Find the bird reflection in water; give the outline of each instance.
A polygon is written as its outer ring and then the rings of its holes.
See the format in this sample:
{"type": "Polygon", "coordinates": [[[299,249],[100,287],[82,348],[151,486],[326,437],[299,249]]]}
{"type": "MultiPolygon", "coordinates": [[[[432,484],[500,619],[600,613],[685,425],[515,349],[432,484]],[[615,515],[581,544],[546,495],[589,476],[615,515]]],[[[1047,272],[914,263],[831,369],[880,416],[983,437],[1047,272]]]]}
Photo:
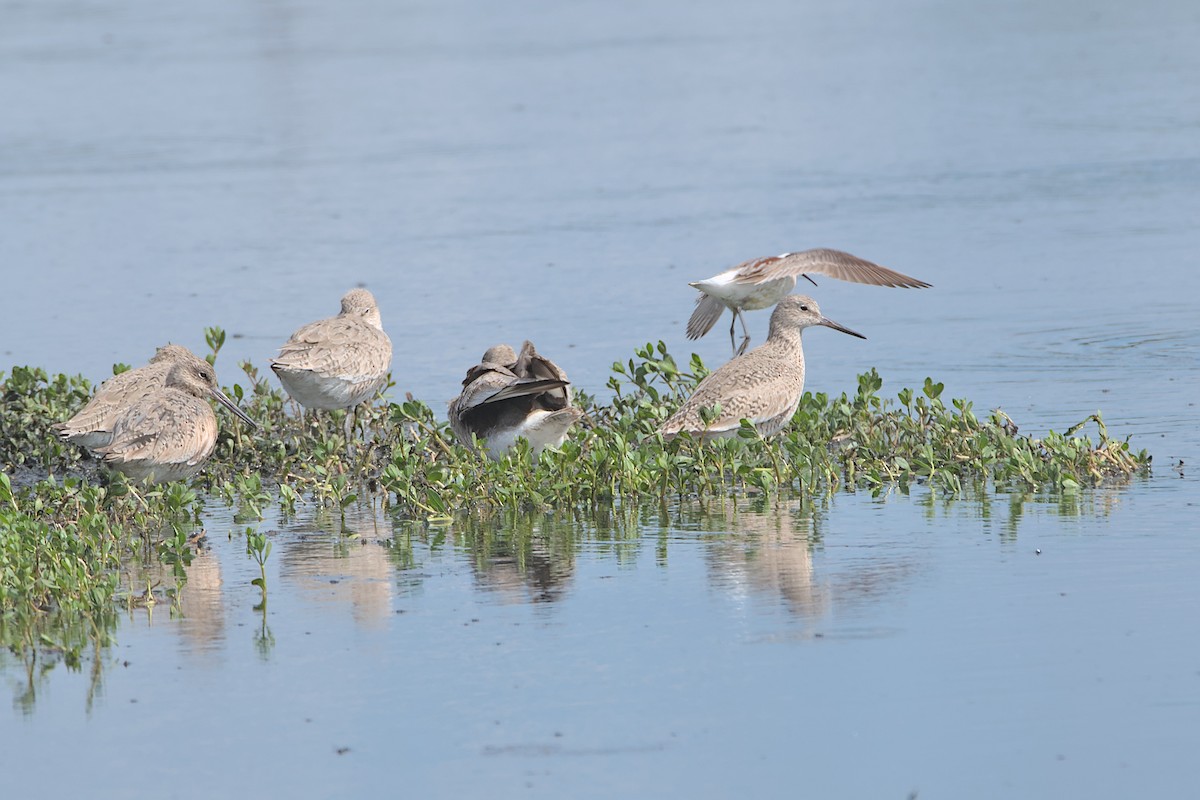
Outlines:
{"type": "Polygon", "coordinates": [[[182,643],[190,654],[216,663],[224,643],[226,631],[225,607],[222,596],[222,576],[220,560],[212,550],[206,547],[197,547],[195,555],[187,569],[187,579],[179,591],[180,618],[178,628],[182,643]]]}
{"type": "Polygon", "coordinates": [[[536,603],[553,603],[563,598],[573,582],[577,552],[583,533],[581,524],[545,515],[504,515],[484,520],[470,518],[460,530],[462,544],[471,556],[476,586],[491,596],[493,601],[503,604],[536,603]]]}
{"type": "Polygon", "coordinates": [[[781,604],[791,613],[808,620],[817,620],[824,616],[831,604],[830,587],[815,574],[813,564],[813,545],[819,537],[811,510],[798,503],[785,507],[770,507],[760,512],[730,504],[714,514],[697,514],[693,523],[711,529],[725,529],[729,534],[714,539],[707,555],[712,584],[733,596],[757,595],[781,604]]]}
{"type": "MultiPolygon", "coordinates": [[[[730,505],[722,512],[695,515],[689,526],[729,532],[713,540],[707,556],[713,585],[739,599],[754,597],[759,602],[780,607],[811,625],[832,618],[839,627],[858,616],[860,608],[887,600],[916,570],[907,557],[873,555],[834,559],[822,558],[814,565],[814,552],[822,551],[826,532],[822,530],[824,519],[805,501],[799,501],[758,510],[730,505]]],[[[850,546],[863,544],[858,538],[850,546]]]]}
{"type": "Polygon", "coordinates": [[[393,536],[392,523],[381,511],[365,506],[353,506],[345,509],[344,521],[338,514],[323,514],[287,528],[290,538],[284,546],[275,551],[280,553],[280,578],[291,589],[299,589],[306,601],[339,608],[348,608],[355,622],[364,627],[381,628],[393,613],[395,566],[392,562],[389,548],[383,544],[393,536]]]}

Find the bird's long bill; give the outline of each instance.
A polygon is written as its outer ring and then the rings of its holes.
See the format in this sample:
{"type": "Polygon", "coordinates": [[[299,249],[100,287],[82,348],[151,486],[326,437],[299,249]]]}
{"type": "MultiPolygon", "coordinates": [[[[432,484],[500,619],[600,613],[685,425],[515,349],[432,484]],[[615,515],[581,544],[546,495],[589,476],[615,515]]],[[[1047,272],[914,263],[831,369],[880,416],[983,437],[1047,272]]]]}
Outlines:
{"type": "Polygon", "coordinates": [[[228,409],[242,421],[253,429],[258,428],[257,424],[218,388],[214,386],[210,388],[210,393],[217,401],[228,409]]]}
{"type": "Polygon", "coordinates": [[[821,318],[820,324],[842,332],[866,340],[865,336],[855,331],[841,325],[823,316],[821,318]]]}

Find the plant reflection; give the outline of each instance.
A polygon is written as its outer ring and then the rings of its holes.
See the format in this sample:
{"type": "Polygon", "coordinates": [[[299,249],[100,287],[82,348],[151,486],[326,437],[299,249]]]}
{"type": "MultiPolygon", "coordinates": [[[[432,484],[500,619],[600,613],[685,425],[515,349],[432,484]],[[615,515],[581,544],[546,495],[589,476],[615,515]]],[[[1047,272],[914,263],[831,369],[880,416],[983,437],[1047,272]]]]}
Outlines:
{"type": "Polygon", "coordinates": [[[269,660],[274,648],[276,642],[275,637],[270,628],[267,622],[266,604],[262,603],[260,610],[261,616],[259,628],[254,632],[254,643],[256,651],[261,659],[265,661],[269,660]]]}
{"type": "MultiPolygon", "coordinates": [[[[381,629],[391,624],[401,598],[417,598],[432,575],[465,567],[476,590],[491,603],[545,605],[562,604],[579,584],[579,565],[599,562],[632,565],[649,555],[660,570],[669,570],[672,557],[699,552],[711,589],[757,617],[777,608],[812,633],[831,618],[873,617],[873,608],[904,590],[921,568],[919,529],[889,535],[882,507],[895,502],[916,506],[930,528],[973,517],[978,533],[1010,546],[1027,520],[1043,517],[1109,516],[1122,500],[1118,490],[1094,490],[1077,495],[1004,493],[951,500],[935,491],[914,489],[910,495],[896,493],[851,501],[834,497],[746,498],[629,511],[616,504],[590,516],[568,511],[461,515],[445,526],[415,522],[368,504],[304,512],[270,531],[275,546],[272,613],[293,614],[296,602],[320,605],[336,616],[348,612],[358,626],[381,629]],[[837,499],[840,530],[827,530],[837,499]]],[[[258,597],[249,580],[260,573],[257,565],[247,559],[238,528],[230,517],[209,519],[209,537],[196,542],[182,581],[171,566],[151,557],[134,561],[122,578],[121,604],[127,608],[123,627],[174,629],[183,654],[190,662],[221,662],[233,618],[258,597]]],[[[104,697],[104,674],[115,661],[109,646],[120,616],[115,606],[99,627],[84,619],[61,620],[51,611],[23,628],[0,617],[0,639],[25,646],[0,648],[0,672],[10,683],[14,709],[29,715],[55,667],[61,663],[78,673],[90,657],[86,709],[104,697]],[[93,644],[82,653],[64,645],[75,640],[93,644]]],[[[271,659],[276,641],[265,606],[255,606],[252,646],[261,659],[271,659]]]]}
{"type": "MultiPolygon", "coordinates": [[[[0,649],[0,674],[7,675],[13,698],[13,709],[28,717],[34,712],[39,692],[49,681],[57,666],[64,662],[69,671],[82,672],[83,660],[75,658],[71,649],[60,649],[43,642],[41,647],[28,647],[18,651],[0,649]]],[[[116,625],[116,615],[106,618],[106,630],[69,631],[59,625],[52,614],[45,626],[48,635],[62,636],[61,641],[91,641],[92,651],[88,668],[88,681],[84,708],[90,714],[97,699],[103,697],[103,683],[104,657],[111,639],[111,629],[116,625]]],[[[90,622],[75,622],[89,628],[90,622]]],[[[5,624],[0,618],[0,628],[5,624]]]]}

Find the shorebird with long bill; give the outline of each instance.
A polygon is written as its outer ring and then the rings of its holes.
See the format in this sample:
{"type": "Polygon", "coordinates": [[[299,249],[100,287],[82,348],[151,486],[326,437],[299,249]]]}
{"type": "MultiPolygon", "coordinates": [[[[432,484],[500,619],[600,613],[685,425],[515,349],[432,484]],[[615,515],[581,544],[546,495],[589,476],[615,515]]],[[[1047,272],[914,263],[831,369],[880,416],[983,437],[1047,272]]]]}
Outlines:
{"type": "Polygon", "coordinates": [[[257,425],[219,389],[213,367],[201,359],[199,364],[179,362],[172,365],[162,387],[125,408],[114,423],[110,441],[96,451],[106,465],[136,481],[152,484],[189,478],[199,471],[215,450],[218,430],[216,417],[207,399],[212,397],[252,428],[257,425]]]}
{"type": "Polygon", "coordinates": [[[682,432],[706,440],[737,435],[742,419],[750,421],[762,436],[770,436],[787,425],[797,410],[804,391],[805,363],[801,341],[802,330],[809,327],[824,326],[860,338],[866,337],[823,316],[816,302],[807,296],[789,295],[781,300],[772,314],[768,338],[763,344],[726,363],[703,379],[677,412],[663,422],[659,429],[664,438],[672,438],[682,432]],[[715,418],[706,421],[700,411],[720,406],[715,418]]]}

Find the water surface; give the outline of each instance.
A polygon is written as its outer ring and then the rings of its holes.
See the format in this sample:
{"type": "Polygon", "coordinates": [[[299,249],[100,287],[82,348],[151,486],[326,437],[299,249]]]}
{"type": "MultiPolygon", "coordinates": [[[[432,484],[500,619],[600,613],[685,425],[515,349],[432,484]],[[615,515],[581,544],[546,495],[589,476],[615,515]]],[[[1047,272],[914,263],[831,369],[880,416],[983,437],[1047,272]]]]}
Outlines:
{"type": "MultiPolygon", "coordinates": [[[[720,329],[696,344],[683,339],[693,281],[751,257],[821,245],[843,248],[936,284],[929,292],[887,291],[826,281],[811,290],[829,316],[868,335],[865,342],[814,330],[806,339],[811,390],[851,391],[856,373],[877,366],[890,393],[933,376],[983,410],[1002,406],[1027,432],[1062,429],[1101,408],[1112,431],[1155,453],[1154,477],[1087,494],[1080,508],[1055,498],[840,494],[825,502],[591,520],[505,519],[429,529],[362,507],[342,521],[310,510],[261,523],[274,534],[265,615],[231,513],[210,502],[206,541],[175,614],[165,603],[123,621],[116,646],[76,673],[59,666],[30,680],[10,654],[0,664],[14,704],[0,719],[5,784],[25,793],[355,796],[404,788],[417,795],[569,796],[1060,797],[1190,796],[1200,788],[1194,752],[1200,673],[1194,626],[1200,333],[1196,323],[1200,114],[1200,14],[1192,2],[841,3],[512,3],[261,0],[183,5],[43,0],[0,10],[0,270],[0,360],[102,378],[115,362],[137,363],[167,340],[203,349],[202,327],[221,324],[232,335],[217,364],[229,384],[243,358],[262,366],[295,327],[334,312],[341,292],[360,281],[376,293],[396,348],[395,383],[438,408],[486,346],[531,338],[585,390],[602,394],[610,363],[652,339],[719,364],[729,353],[720,329]]],[[[756,341],[766,334],[762,313],[748,316],[756,341]]]]}

